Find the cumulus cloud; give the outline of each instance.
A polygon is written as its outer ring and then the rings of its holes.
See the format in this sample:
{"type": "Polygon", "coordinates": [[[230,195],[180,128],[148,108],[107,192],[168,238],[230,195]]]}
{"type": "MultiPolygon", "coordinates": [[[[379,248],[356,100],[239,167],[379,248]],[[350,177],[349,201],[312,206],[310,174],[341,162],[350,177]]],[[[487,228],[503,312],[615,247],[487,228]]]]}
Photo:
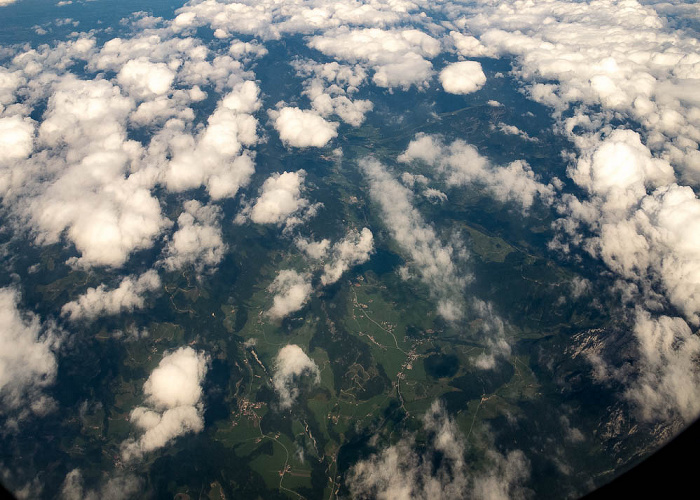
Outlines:
{"type": "Polygon", "coordinates": [[[275,294],[273,298],[273,306],[266,312],[269,316],[275,319],[283,318],[294,312],[298,311],[303,307],[313,291],[309,275],[300,274],[293,270],[282,270],[278,274],[269,288],[270,292],[275,294]]]}
{"type": "Polygon", "coordinates": [[[448,198],[446,194],[436,189],[432,188],[426,188],[421,194],[432,203],[437,204],[446,202],[448,198]]]}
{"type": "Polygon", "coordinates": [[[440,403],[436,400],[423,418],[423,432],[427,437],[427,442],[419,448],[413,435],[406,435],[396,443],[354,465],[349,472],[346,481],[354,498],[410,499],[437,499],[470,498],[488,500],[526,499],[527,492],[522,484],[529,478],[529,463],[521,451],[515,450],[504,455],[490,448],[485,452],[485,470],[471,470],[465,459],[466,443],[454,422],[440,403]]]}
{"type": "Polygon", "coordinates": [[[592,237],[579,242],[589,253],[602,259],[611,270],[640,287],[642,293],[653,297],[654,290],[663,292],[666,299],[694,326],[700,325],[700,271],[697,235],[700,213],[700,203],[691,187],[675,185],[673,170],[667,161],[653,157],[635,132],[617,129],[602,141],[591,140],[569,173],[576,183],[588,192],[589,198],[582,201],[572,196],[566,198],[558,210],[567,217],[559,221],[559,226],[575,243],[582,226],[593,232],[592,237]]]}
{"type": "Polygon", "coordinates": [[[369,183],[371,197],[380,207],[385,225],[401,248],[405,251],[408,262],[418,273],[422,281],[426,284],[438,303],[438,312],[447,320],[458,320],[463,316],[462,293],[466,284],[470,277],[458,269],[455,260],[460,258],[460,250],[449,244],[443,245],[432,227],[426,223],[421,215],[412,204],[412,193],[389,174],[382,164],[373,159],[362,159],[359,164],[369,183]]]}
{"type": "Polygon", "coordinates": [[[66,475],[61,489],[60,496],[61,500],[125,500],[136,497],[143,492],[143,486],[141,478],[129,474],[112,477],[95,489],[85,487],[81,470],[76,468],[72,470],[66,475]]]}
{"type": "Polygon", "coordinates": [[[561,0],[527,4],[513,0],[504,0],[487,5],[463,6],[448,12],[456,27],[477,37],[480,45],[495,54],[514,57],[514,73],[528,83],[531,98],[551,107],[560,131],[574,143],[578,157],[571,155],[570,178],[585,191],[580,196],[566,195],[557,207],[562,217],[555,225],[560,232],[550,246],[568,252],[579,246],[600,259],[624,280],[625,300],[636,304],[633,329],[639,352],[636,377],[626,393],[649,410],[641,412],[643,419],[680,417],[686,420],[699,411],[692,401],[698,396],[688,389],[695,374],[687,360],[695,348],[686,328],[700,324],[696,233],[699,203],[693,188],[676,183],[699,183],[700,159],[697,146],[700,141],[700,102],[694,89],[700,70],[697,58],[697,41],[683,30],[672,29],[676,21],[658,15],[672,5],[651,6],[644,3],[607,0],[575,5],[561,0]],[[689,370],[673,384],[669,374],[689,370]],[[635,123],[636,131],[626,130],[621,122],[635,123]],[[648,346],[654,345],[656,353],[651,357],[648,346]]]}
{"type": "Polygon", "coordinates": [[[178,217],[177,230],[169,241],[164,251],[165,257],[162,262],[168,270],[175,270],[191,264],[200,274],[205,267],[212,268],[219,264],[222,260],[227,247],[222,238],[222,233],[219,221],[222,212],[218,207],[210,205],[203,205],[194,199],[184,203],[184,212],[178,217]]]}
{"type": "Polygon", "coordinates": [[[130,420],[142,433],[138,439],[129,439],[122,444],[122,455],[125,460],[140,458],[143,454],[165,446],[174,439],[189,432],[200,432],[204,427],[202,395],[202,384],[207,371],[208,356],[189,347],[184,347],[165,355],[144,384],[143,389],[148,406],[137,407],[130,413],[130,420]]]}
{"type": "Polygon", "coordinates": [[[254,81],[245,81],[235,86],[233,90],[224,96],[218,104],[216,109],[208,119],[206,127],[195,137],[188,133],[183,122],[179,120],[170,120],[162,131],[154,137],[149,151],[152,155],[153,161],[164,165],[163,182],[169,190],[179,192],[205,185],[210,196],[216,200],[235,196],[240,188],[247,185],[254,171],[253,155],[244,148],[258,143],[257,130],[258,121],[251,114],[260,108],[259,89],[254,81]],[[173,157],[168,161],[167,156],[173,157]]]}
{"type": "Polygon", "coordinates": [[[444,90],[449,93],[462,95],[472,93],[482,88],[486,81],[486,77],[483,71],[480,63],[473,61],[461,61],[446,66],[440,73],[439,78],[444,90]]]}
{"type": "Polygon", "coordinates": [[[263,184],[259,196],[253,205],[246,206],[238,216],[236,220],[240,223],[248,218],[257,224],[285,224],[287,228],[295,225],[314,215],[317,209],[317,205],[311,205],[307,199],[302,197],[303,185],[306,173],[303,169],[296,172],[285,172],[281,174],[272,174],[263,184]]]}
{"type": "Polygon", "coordinates": [[[300,147],[323,147],[332,139],[337,137],[337,123],[327,121],[316,111],[304,110],[294,107],[284,107],[279,110],[270,111],[269,113],[274,122],[274,127],[278,132],[283,143],[289,146],[300,147]]]}
{"type": "Polygon", "coordinates": [[[280,404],[281,408],[290,408],[299,395],[299,391],[298,387],[301,376],[308,376],[314,384],[320,383],[320,372],[318,367],[315,363],[298,345],[289,344],[280,349],[275,359],[274,372],[272,380],[274,388],[280,398],[280,404]]]}
{"type": "Polygon", "coordinates": [[[527,141],[534,142],[538,142],[538,139],[530,136],[525,132],[514,125],[510,125],[502,122],[500,122],[494,127],[503,133],[508,135],[517,136],[527,141]]]}
{"type": "Polygon", "coordinates": [[[296,237],[295,242],[296,246],[310,258],[316,260],[320,260],[326,256],[330,247],[330,239],[323,239],[320,241],[314,241],[300,237],[296,237]]]}
{"type": "Polygon", "coordinates": [[[16,115],[0,118],[0,148],[3,152],[3,163],[9,160],[17,160],[26,158],[33,152],[34,130],[34,125],[31,119],[16,115]]]}
{"type": "Polygon", "coordinates": [[[357,91],[359,86],[365,83],[367,78],[366,71],[359,65],[342,65],[336,62],[322,64],[309,61],[298,61],[293,64],[299,75],[306,77],[304,94],[310,99],[312,108],[324,117],[335,114],[345,122],[353,126],[360,126],[364,121],[366,113],[373,109],[372,101],[365,100],[354,100],[349,97],[357,91]]]}
{"type": "Polygon", "coordinates": [[[166,94],[171,89],[171,85],[175,77],[175,73],[164,63],[151,63],[145,56],[137,59],[133,59],[127,62],[121,69],[117,75],[117,82],[131,94],[137,97],[142,98],[166,94]]]}
{"type": "Polygon", "coordinates": [[[373,235],[369,228],[363,228],[361,232],[353,231],[348,234],[344,239],[337,242],[332,246],[330,261],[324,266],[323,273],[321,277],[321,284],[328,285],[337,282],[345,271],[356,265],[362,264],[368,261],[374,249],[373,235]]]}
{"type": "Polygon", "coordinates": [[[649,147],[664,154],[689,182],[697,183],[700,179],[700,159],[696,146],[700,138],[700,124],[696,119],[699,104],[696,93],[688,92],[700,71],[695,55],[697,51],[696,40],[680,30],[667,29],[668,23],[654,9],[639,2],[621,3],[611,0],[604,0],[580,5],[561,0],[525,5],[515,0],[504,0],[485,6],[463,6],[450,12],[456,25],[478,37],[480,43],[495,54],[515,56],[515,72],[530,84],[530,93],[533,98],[554,108],[558,117],[565,110],[573,106],[576,111],[566,122],[564,129],[571,133],[575,125],[592,130],[600,127],[595,123],[600,118],[609,123],[618,112],[640,123],[649,147]]]}
{"type": "Polygon", "coordinates": [[[266,39],[278,39],[285,34],[304,33],[308,34],[340,26],[365,26],[384,27],[397,24],[403,20],[408,20],[412,12],[418,10],[418,5],[411,0],[393,0],[389,2],[378,2],[374,1],[360,4],[319,0],[301,3],[281,3],[274,0],[261,0],[251,4],[241,3],[221,3],[214,0],[207,0],[194,4],[188,4],[177,11],[179,14],[172,25],[175,30],[180,31],[207,24],[222,35],[231,32],[253,35],[266,39]]]}
{"type": "Polygon", "coordinates": [[[76,299],[62,306],[62,314],[72,321],[85,320],[91,321],[103,315],[115,315],[126,311],[130,312],[136,309],[142,309],[145,305],[145,295],[150,292],[154,292],[161,288],[161,281],[156,271],[150,270],[137,277],[132,275],[124,278],[116,289],[108,290],[104,283],[95,288],[88,288],[87,292],[76,299]]]}
{"type": "Polygon", "coordinates": [[[30,413],[44,415],[54,407],[54,401],[44,393],[44,389],[54,384],[58,367],[55,352],[59,345],[61,336],[57,328],[50,322],[41,322],[40,318],[33,314],[19,310],[19,294],[14,288],[1,288],[0,293],[0,346],[0,413],[19,413],[15,419],[21,419],[30,413]]]}
{"type": "Polygon", "coordinates": [[[496,51],[483,45],[478,39],[473,36],[463,34],[457,31],[451,31],[449,35],[452,42],[459,55],[466,57],[493,57],[496,55],[496,51]]]}
{"type": "Polygon", "coordinates": [[[645,420],[667,420],[678,414],[687,422],[692,421],[700,412],[700,371],[697,365],[697,360],[700,356],[700,340],[682,318],[665,316],[654,317],[647,311],[637,307],[634,329],[634,334],[638,342],[641,366],[637,377],[629,386],[625,395],[635,403],[638,411],[645,420]]]}
{"type": "Polygon", "coordinates": [[[94,265],[121,266],[133,251],[150,247],[167,222],[162,216],[159,203],[150,193],[151,181],[131,172],[133,165],[138,163],[142,148],[135,142],[127,139],[126,119],[134,103],[121,94],[118,88],[104,80],[82,81],[68,75],[57,84],[49,100],[45,118],[38,130],[38,144],[43,152],[32,156],[20,171],[13,172],[15,185],[7,193],[6,204],[16,196],[25,195],[12,207],[28,219],[39,243],[56,243],[64,234],[82,254],[75,263],[86,266],[94,265]]]}
{"type": "Polygon", "coordinates": [[[374,69],[372,80],[377,86],[389,88],[399,87],[405,89],[413,85],[421,88],[427,85],[433,74],[432,63],[425,58],[432,58],[440,53],[440,42],[425,33],[415,29],[402,29],[383,30],[376,28],[353,29],[340,28],[312,37],[309,41],[309,46],[327,55],[351,62],[364,62],[374,69]]]}
{"type": "Polygon", "coordinates": [[[495,166],[478,152],[476,148],[459,139],[448,145],[444,145],[438,136],[419,134],[409,144],[408,149],[397,158],[402,162],[410,162],[419,160],[435,168],[438,173],[443,176],[449,186],[462,186],[472,184],[481,185],[490,191],[495,198],[503,202],[512,201],[519,203],[525,210],[529,209],[537,198],[547,205],[553,202],[555,191],[553,185],[540,182],[528,164],[522,160],[514,161],[504,167],[495,166]]]}

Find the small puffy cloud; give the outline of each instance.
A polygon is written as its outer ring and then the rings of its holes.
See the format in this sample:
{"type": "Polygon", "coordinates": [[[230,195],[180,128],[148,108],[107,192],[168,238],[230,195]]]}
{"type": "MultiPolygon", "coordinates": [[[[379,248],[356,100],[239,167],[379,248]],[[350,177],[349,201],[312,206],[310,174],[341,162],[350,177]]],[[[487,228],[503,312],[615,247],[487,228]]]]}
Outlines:
{"type": "Polygon", "coordinates": [[[525,140],[532,142],[538,142],[538,139],[530,136],[525,132],[515,126],[506,124],[500,121],[495,127],[503,133],[507,135],[511,135],[520,137],[525,140]]]}
{"type": "Polygon", "coordinates": [[[74,301],[65,304],[62,309],[62,315],[67,316],[71,321],[84,320],[92,321],[103,315],[114,315],[143,308],[145,304],[145,295],[150,292],[154,292],[161,288],[161,281],[156,271],[150,270],[139,276],[131,276],[124,278],[116,289],[108,290],[104,283],[95,288],[89,288],[87,292],[74,301]]]}
{"type": "Polygon", "coordinates": [[[486,82],[486,77],[483,71],[480,63],[473,61],[461,61],[449,65],[440,72],[439,79],[445,91],[452,94],[467,94],[472,93],[480,89],[486,82]]]}
{"type": "Polygon", "coordinates": [[[293,270],[282,270],[278,274],[269,288],[270,292],[275,294],[273,298],[273,306],[266,312],[269,316],[275,319],[283,318],[294,312],[302,309],[311,294],[313,289],[308,276],[300,274],[293,270]]]}
{"type": "Polygon", "coordinates": [[[324,239],[318,242],[299,237],[294,240],[296,245],[296,246],[310,258],[316,260],[320,260],[326,256],[330,247],[330,240],[324,239]]]}
{"type": "Polygon", "coordinates": [[[285,107],[277,111],[270,111],[270,115],[274,121],[274,127],[278,132],[282,141],[287,145],[297,147],[324,147],[329,141],[337,136],[337,123],[327,121],[315,111],[308,110],[304,110],[294,107],[285,107]]]}
{"type": "Polygon", "coordinates": [[[3,7],[11,4],[16,2],[18,0],[0,0],[0,7],[3,7]]]}
{"type": "Polygon", "coordinates": [[[298,385],[300,377],[306,375],[317,385],[320,381],[320,372],[318,366],[298,345],[290,344],[280,349],[275,359],[274,372],[272,380],[274,388],[280,398],[280,404],[281,408],[290,408],[298,396],[299,392],[298,385]]]}
{"type": "Polygon", "coordinates": [[[253,205],[245,208],[237,218],[238,223],[248,217],[254,222],[260,224],[282,224],[293,225],[303,219],[305,215],[301,212],[314,212],[308,200],[302,197],[303,184],[306,172],[302,170],[295,172],[285,172],[281,174],[272,174],[263,184],[259,196],[253,205]]]}
{"type": "Polygon", "coordinates": [[[436,189],[432,188],[427,188],[421,193],[425,198],[432,203],[436,204],[440,204],[446,202],[448,198],[446,194],[436,189]]]}
{"type": "Polygon", "coordinates": [[[38,317],[28,312],[21,311],[18,306],[19,293],[11,288],[0,288],[0,413],[19,411],[18,420],[30,413],[43,415],[53,408],[53,400],[44,394],[43,390],[54,383],[58,367],[55,352],[61,339],[58,330],[50,323],[42,323],[38,317]]]}
{"type": "Polygon", "coordinates": [[[140,98],[144,98],[166,94],[170,91],[172,83],[175,77],[175,73],[164,63],[156,63],[150,62],[146,57],[130,60],[123,66],[117,75],[117,82],[131,94],[140,98]]]}
{"type": "Polygon", "coordinates": [[[245,42],[238,40],[234,40],[229,47],[229,54],[238,59],[251,58],[256,59],[264,56],[268,54],[268,50],[262,45],[254,41],[250,42],[245,42]]]}
{"type": "Polygon", "coordinates": [[[571,177],[577,184],[602,200],[604,205],[601,209],[607,212],[625,211],[646,195],[648,188],[654,188],[672,183],[675,179],[674,172],[668,161],[653,157],[649,149],[642,144],[639,134],[630,130],[617,129],[601,142],[594,141],[591,146],[583,150],[575,166],[569,172],[571,177]]]}
{"type": "Polygon", "coordinates": [[[374,249],[373,235],[369,228],[363,228],[361,232],[353,231],[348,234],[343,240],[339,241],[333,245],[331,252],[330,262],[325,265],[323,271],[321,278],[321,284],[328,285],[337,282],[345,271],[356,265],[362,264],[368,261],[374,249]]]}
{"type": "Polygon", "coordinates": [[[423,432],[427,437],[427,441],[419,447],[413,434],[405,436],[396,443],[357,463],[350,469],[346,481],[353,497],[364,498],[389,498],[397,500],[471,498],[479,500],[504,500],[526,498],[526,491],[523,484],[529,477],[529,463],[521,451],[515,450],[503,455],[490,447],[486,450],[482,470],[471,470],[465,459],[466,443],[457,426],[440,403],[436,400],[423,418],[423,432]]]}
{"type": "Polygon", "coordinates": [[[165,355],[144,384],[143,388],[148,406],[134,408],[130,415],[130,420],[143,434],[137,439],[130,439],[122,444],[122,455],[125,460],[141,457],[145,453],[161,448],[177,437],[189,432],[200,432],[204,427],[202,395],[202,384],[207,371],[208,359],[207,355],[196,351],[189,347],[184,347],[165,355]]]}
{"type": "Polygon", "coordinates": [[[201,273],[205,267],[215,267],[222,260],[227,247],[223,241],[221,228],[219,222],[221,211],[217,206],[203,205],[194,199],[184,203],[184,211],[178,218],[177,229],[168,242],[164,251],[165,257],[162,262],[168,270],[179,269],[187,265],[194,265],[195,269],[201,273]]]}
{"type": "Polygon", "coordinates": [[[28,118],[23,118],[20,116],[0,117],[0,151],[2,151],[2,158],[0,162],[11,160],[17,160],[26,158],[33,152],[34,132],[34,123],[28,118]]]}

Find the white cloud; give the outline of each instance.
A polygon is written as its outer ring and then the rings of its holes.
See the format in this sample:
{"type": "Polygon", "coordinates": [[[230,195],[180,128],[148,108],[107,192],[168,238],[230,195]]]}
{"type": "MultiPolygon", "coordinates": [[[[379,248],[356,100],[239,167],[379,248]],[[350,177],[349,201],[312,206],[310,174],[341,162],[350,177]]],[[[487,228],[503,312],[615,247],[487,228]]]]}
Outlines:
{"type": "Polygon", "coordinates": [[[493,166],[487,158],[480,155],[476,148],[460,140],[455,141],[447,146],[436,136],[420,134],[410,142],[406,151],[397,158],[402,162],[420,160],[435,168],[443,176],[449,186],[462,186],[472,184],[482,185],[490,191],[495,198],[503,202],[514,201],[518,203],[527,211],[537,198],[546,204],[552,203],[555,192],[553,185],[540,182],[528,164],[520,159],[504,167],[493,166]]]}
{"type": "Polygon", "coordinates": [[[401,182],[407,187],[412,188],[417,185],[427,186],[429,182],[428,178],[420,174],[412,174],[408,172],[403,172],[400,177],[401,182]]]}
{"type": "Polygon", "coordinates": [[[108,290],[104,283],[95,288],[88,288],[87,292],[75,300],[64,305],[62,309],[62,315],[67,316],[71,321],[84,320],[92,321],[103,315],[115,315],[126,311],[130,312],[136,309],[142,309],[145,305],[145,295],[150,292],[154,292],[161,288],[161,281],[156,271],[150,270],[139,276],[129,276],[124,278],[116,289],[108,290]]]}
{"type": "Polygon", "coordinates": [[[130,94],[140,98],[162,95],[168,93],[171,89],[172,83],[175,77],[175,73],[164,63],[153,63],[144,57],[129,60],[121,69],[117,75],[117,81],[122,87],[127,89],[130,94]]]}
{"type": "Polygon", "coordinates": [[[317,242],[300,237],[296,237],[295,242],[296,246],[310,258],[316,260],[320,260],[326,256],[330,247],[330,240],[326,239],[317,242]]]}
{"type": "Polygon", "coordinates": [[[440,53],[440,45],[439,41],[420,31],[413,29],[403,29],[383,30],[375,28],[355,29],[340,28],[312,37],[309,41],[309,46],[327,55],[351,62],[364,62],[374,69],[375,73],[372,79],[375,84],[381,87],[392,88],[399,87],[406,89],[413,85],[421,88],[427,85],[433,74],[432,65],[426,58],[432,58],[440,53]]]}
{"type": "Polygon", "coordinates": [[[273,0],[260,0],[250,4],[240,3],[221,3],[214,0],[206,0],[193,4],[189,4],[178,10],[179,15],[173,24],[173,30],[178,31],[207,24],[222,35],[229,33],[239,33],[256,36],[265,39],[278,39],[285,34],[302,33],[316,33],[321,30],[343,26],[367,26],[384,27],[393,25],[410,18],[411,12],[418,9],[418,5],[412,0],[371,1],[361,3],[349,2],[328,2],[324,0],[316,0],[308,2],[287,2],[283,3],[273,0]]]}
{"type": "Polygon", "coordinates": [[[0,149],[3,153],[3,157],[0,162],[4,163],[10,160],[18,160],[27,158],[33,152],[34,130],[34,125],[31,119],[15,115],[16,116],[0,117],[0,149]]]}
{"type": "Polygon", "coordinates": [[[273,298],[273,306],[266,312],[269,316],[275,319],[281,319],[299,310],[303,307],[313,291],[308,275],[302,275],[293,270],[282,270],[278,274],[269,288],[270,292],[275,294],[273,298]]]}
{"type": "Polygon", "coordinates": [[[336,62],[322,64],[309,61],[294,61],[293,65],[299,75],[307,77],[304,82],[305,89],[303,93],[310,99],[312,108],[324,117],[335,114],[345,122],[353,126],[359,126],[364,122],[365,114],[373,109],[373,102],[366,100],[353,100],[349,97],[358,90],[359,86],[365,83],[367,78],[366,71],[359,65],[342,65],[336,62]]]}
{"type": "Polygon", "coordinates": [[[693,421],[700,412],[700,373],[697,367],[697,360],[700,355],[700,340],[683,319],[675,317],[664,316],[652,317],[649,312],[637,308],[634,329],[634,334],[638,342],[641,367],[638,376],[629,386],[625,395],[634,402],[643,419],[650,420],[667,420],[678,414],[687,422],[693,421]]]}
{"type": "Polygon", "coordinates": [[[363,228],[361,232],[352,231],[342,240],[334,244],[331,251],[330,262],[325,265],[321,279],[322,285],[328,285],[337,282],[345,271],[356,265],[362,264],[368,261],[371,254],[374,250],[373,236],[371,231],[367,228],[363,228]]]}
{"type": "Polygon", "coordinates": [[[618,2],[607,0],[578,4],[558,0],[529,4],[508,0],[478,6],[478,17],[468,13],[473,8],[465,5],[449,14],[461,30],[472,32],[487,49],[515,57],[514,73],[529,83],[530,97],[552,108],[560,130],[575,144],[579,157],[573,161],[568,174],[587,193],[581,197],[566,195],[558,208],[563,217],[556,224],[561,233],[551,246],[569,252],[573,246],[581,246],[626,280],[627,299],[657,311],[673,306],[684,320],[637,311],[635,331],[641,358],[637,366],[637,383],[629,393],[649,408],[643,418],[668,418],[677,414],[687,421],[694,409],[687,376],[672,385],[668,374],[685,369],[694,342],[684,340],[687,333],[682,321],[696,326],[700,323],[699,278],[696,227],[699,202],[692,188],[675,184],[680,181],[696,185],[700,180],[700,157],[697,146],[700,141],[700,101],[695,90],[700,67],[697,57],[697,41],[682,30],[676,30],[651,7],[638,2],[618,2]],[[644,352],[649,338],[670,338],[676,336],[679,348],[657,348],[664,361],[651,363],[644,352]],[[636,132],[620,128],[620,121],[640,124],[636,132]]]}
{"type": "Polygon", "coordinates": [[[21,311],[18,306],[19,298],[18,292],[11,288],[1,288],[0,293],[0,393],[1,413],[20,411],[17,420],[26,416],[31,412],[42,416],[54,407],[54,401],[44,393],[44,389],[52,385],[56,377],[58,366],[55,353],[60,341],[59,332],[51,322],[42,323],[39,317],[29,312],[21,311]]]}
{"type": "Polygon", "coordinates": [[[497,51],[486,47],[475,37],[470,35],[465,35],[456,31],[450,31],[450,37],[457,51],[461,56],[468,57],[494,57],[497,51]]]}
{"type": "Polygon", "coordinates": [[[304,110],[294,107],[284,107],[277,111],[269,111],[270,116],[274,121],[274,127],[278,132],[283,143],[289,146],[300,147],[323,147],[332,139],[337,137],[337,123],[327,121],[315,111],[308,110],[304,110]]]}
{"type": "Polygon", "coordinates": [[[104,80],[82,81],[68,75],[57,83],[49,100],[45,118],[39,128],[37,141],[40,152],[12,171],[12,184],[6,192],[5,204],[12,203],[12,208],[29,221],[39,243],[56,243],[64,236],[72,242],[81,254],[76,263],[83,266],[99,265],[117,267],[123,265],[133,251],[149,247],[168,222],[162,217],[159,202],[149,192],[153,181],[137,173],[142,150],[140,145],[126,138],[126,119],[134,103],[121,94],[118,88],[104,80]]]}
{"type": "Polygon", "coordinates": [[[239,188],[247,185],[254,171],[252,154],[242,148],[258,143],[257,120],[250,114],[260,108],[259,90],[255,82],[246,81],[236,85],[233,90],[224,96],[213,113],[208,119],[207,125],[195,138],[185,131],[185,124],[172,119],[154,139],[151,149],[154,161],[165,165],[164,182],[169,190],[179,192],[205,185],[210,196],[215,200],[235,196],[239,188]],[[171,161],[166,160],[167,156],[172,156],[171,161]]]}
{"type": "Polygon", "coordinates": [[[203,205],[194,199],[184,203],[184,212],[178,217],[177,230],[168,242],[164,251],[165,255],[163,262],[167,269],[172,270],[179,269],[187,265],[193,265],[200,274],[205,267],[215,267],[223,258],[227,247],[222,238],[222,233],[219,221],[222,212],[217,206],[203,205]]]}
{"type": "Polygon", "coordinates": [[[436,204],[440,204],[446,202],[448,198],[446,194],[436,189],[432,188],[426,188],[421,194],[432,203],[436,204]]]}
{"type": "Polygon", "coordinates": [[[486,82],[486,77],[483,71],[480,63],[473,61],[462,61],[448,65],[440,72],[439,79],[445,91],[452,94],[467,94],[475,92],[483,87],[486,82]]]}
{"type": "Polygon", "coordinates": [[[122,455],[125,460],[140,458],[143,454],[164,446],[176,438],[188,432],[200,432],[204,425],[203,417],[202,384],[207,371],[208,358],[206,354],[197,352],[189,347],[184,347],[165,355],[143,386],[148,406],[135,408],[130,415],[130,420],[143,434],[137,439],[129,439],[122,444],[122,455]]]}
{"type": "Polygon", "coordinates": [[[510,135],[521,137],[523,139],[532,142],[538,142],[538,139],[530,136],[525,132],[513,125],[511,125],[501,122],[496,125],[496,128],[505,134],[510,135]]]}
{"type": "Polygon", "coordinates": [[[241,223],[247,216],[254,222],[260,224],[285,224],[289,227],[300,222],[307,216],[311,216],[315,211],[314,207],[310,205],[309,201],[302,197],[303,184],[306,172],[302,170],[295,172],[285,172],[281,174],[272,174],[263,184],[259,196],[253,205],[245,207],[236,220],[241,223]]]}
{"type": "Polygon", "coordinates": [[[412,205],[412,193],[391,176],[378,161],[371,159],[362,159],[359,164],[369,183],[371,197],[380,207],[387,228],[401,248],[405,251],[408,262],[417,272],[438,302],[438,312],[447,320],[458,320],[463,316],[462,293],[467,282],[471,278],[465,273],[460,271],[455,264],[454,259],[460,259],[459,251],[451,245],[443,245],[432,227],[426,223],[421,215],[412,205]]]}
{"type": "Polygon", "coordinates": [[[18,0],[0,0],[0,7],[3,7],[11,4],[16,2],[18,0]]]}
{"type": "Polygon", "coordinates": [[[274,387],[280,398],[280,404],[281,408],[290,408],[293,404],[299,394],[298,384],[300,378],[304,375],[310,377],[313,383],[318,384],[320,381],[320,372],[318,367],[298,345],[289,344],[280,349],[275,359],[274,372],[272,380],[274,387]]]}
{"type": "Polygon", "coordinates": [[[651,152],[642,143],[639,134],[630,130],[615,130],[602,141],[592,140],[590,146],[582,150],[577,162],[569,173],[572,179],[580,186],[586,189],[602,203],[601,210],[610,215],[624,213],[646,195],[648,188],[654,188],[672,183],[675,179],[673,170],[667,161],[652,157],[651,152]]]}
{"type": "Polygon", "coordinates": [[[248,57],[255,59],[263,57],[268,54],[268,50],[261,44],[254,41],[250,42],[245,42],[238,40],[231,41],[229,48],[229,54],[238,60],[248,57]]]}
{"type": "Polygon", "coordinates": [[[85,487],[81,469],[73,469],[66,475],[61,489],[60,496],[61,500],[126,500],[132,498],[136,498],[143,490],[143,481],[139,478],[133,475],[118,475],[110,478],[96,489],[90,489],[85,487]]]}
{"type": "Polygon", "coordinates": [[[351,468],[347,480],[352,496],[398,500],[470,498],[481,500],[503,500],[523,498],[527,496],[523,484],[529,478],[529,463],[521,451],[515,450],[503,455],[490,448],[485,451],[484,470],[479,471],[471,470],[465,460],[466,444],[454,421],[450,418],[443,406],[436,400],[423,418],[423,431],[427,436],[427,442],[418,446],[413,435],[405,436],[396,443],[357,463],[351,468]]]}

